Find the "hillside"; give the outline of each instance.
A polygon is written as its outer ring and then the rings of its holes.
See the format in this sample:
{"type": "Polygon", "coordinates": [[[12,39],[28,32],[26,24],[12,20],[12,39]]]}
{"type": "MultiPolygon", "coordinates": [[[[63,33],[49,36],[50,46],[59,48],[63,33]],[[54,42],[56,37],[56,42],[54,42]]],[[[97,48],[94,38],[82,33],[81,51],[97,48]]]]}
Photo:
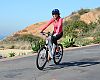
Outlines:
{"type": "MultiPolygon", "coordinates": [[[[45,22],[41,22],[33,24],[29,26],[24,29],[14,33],[13,36],[15,35],[19,35],[30,34],[41,37],[40,30],[41,32],[41,28],[49,21],[43,21],[45,22]]],[[[53,29],[53,26],[51,25],[46,29],[47,33],[49,31],[50,33],[53,29]]]]}
{"type": "Polygon", "coordinates": [[[72,19],[78,19],[78,18],[88,24],[92,22],[97,22],[98,18],[99,20],[100,14],[100,9],[98,8],[94,9],[90,9],[92,10],[88,9],[82,9],[76,12],[72,12],[72,14],[66,17],[65,16],[65,21],[72,20],[70,19],[74,20],[72,19]]]}
{"type": "Polygon", "coordinates": [[[100,15],[100,11],[96,10],[93,10],[85,14],[81,15],[80,19],[88,24],[92,22],[97,22],[100,15]]]}
{"type": "MultiPolygon", "coordinates": [[[[98,19],[100,15],[100,10],[96,9],[92,9],[94,10],[91,10],[88,12],[81,15],[79,15],[77,11],[75,14],[65,17],[64,20],[65,21],[69,20],[73,17],[80,16],[80,20],[81,20],[88,24],[92,22],[96,22],[98,19]]],[[[41,31],[41,27],[47,23],[49,21],[43,21],[45,22],[41,22],[33,24],[29,26],[28,26],[24,29],[14,33],[13,35],[19,34],[23,34],[21,35],[26,34],[32,34],[37,36],[41,36],[39,32],[41,31]]],[[[50,25],[46,30],[46,31],[50,31],[50,33],[53,29],[52,25],[50,25]]]]}
{"type": "MultiPolygon", "coordinates": [[[[21,41],[22,39],[27,38],[28,40],[28,37],[32,36],[30,35],[35,35],[33,36],[35,40],[40,38],[37,38],[37,36],[40,37],[44,37],[42,36],[41,36],[40,32],[42,27],[49,21],[45,21],[43,22],[39,22],[28,26],[24,29],[14,33],[10,36],[9,36],[4,40],[2,41],[4,42],[0,42],[1,45],[2,43],[2,47],[8,46],[6,48],[16,48],[20,49],[18,48],[22,49],[30,49],[30,43],[29,42],[25,42],[25,40],[23,41],[21,41]],[[10,42],[10,47],[9,46],[8,42],[9,44],[10,42]],[[19,40],[20,37],[21,40],[19,40]],[[28,36],[23,36],[26,35],[28,36]],[[27,44],[27,48],[26,47],[27,44]]],[[[98,21],[100,18],[100,8],[99,7],[97,8],[89,10],[91,9],[81,9],[76,12],[72,12],[72,14],[66,17],[64,17],[64,22],[63,23],[67,22],[65,21],[71,21],[69,20],[75,21],[79,21],[77,20],[85,22],[86,24],[90,24],[92,22],[93,23],[94,22],[98,22],[98,21]]],[[[51,25],[44,31],[48,32],[48,31],[52,32],[53,30],[53,25],[51,25]]],[[[79,28],[78,30],[77,28],[78,34],[80,32],[79,28]]],[[[93,30],[94,33],[96,29],[97,31],[97,27],[95,30],[93,30]]],[[[94,38],[93,36],[92,38],[94,38]]]]}

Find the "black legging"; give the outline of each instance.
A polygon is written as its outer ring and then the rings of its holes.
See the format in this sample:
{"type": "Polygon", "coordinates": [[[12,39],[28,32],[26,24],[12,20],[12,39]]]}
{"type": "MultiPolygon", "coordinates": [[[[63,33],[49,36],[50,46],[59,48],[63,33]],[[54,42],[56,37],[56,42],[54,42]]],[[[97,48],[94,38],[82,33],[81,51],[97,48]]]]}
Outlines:
{"type": "Polygon", "coordinates": [[[55,34],[53,33],[51,37],[52,43],[55,43],[53,44],[57,45],[57,40],[58,40],[63,36],[63,32],[61,32],[61,33],[55,36],[52,36],[55,34]]]}

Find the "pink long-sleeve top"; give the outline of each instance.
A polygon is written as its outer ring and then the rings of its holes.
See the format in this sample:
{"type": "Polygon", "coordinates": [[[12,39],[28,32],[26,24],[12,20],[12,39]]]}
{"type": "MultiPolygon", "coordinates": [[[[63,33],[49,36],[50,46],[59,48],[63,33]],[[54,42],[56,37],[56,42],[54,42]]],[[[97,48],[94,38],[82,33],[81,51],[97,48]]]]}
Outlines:
{"type": "Polygon", "coordinates": [[[54,28],[54,34],[61,34],[59,33],[63,32],[63,26],[62,28],[63,18],[60,18],[60,17],[56,20],[53,19],[55,18],[50,19],[50,20],[47,24],[43,26],[42,31],[43,31],[51,24],[53,24],[54,28]]]}

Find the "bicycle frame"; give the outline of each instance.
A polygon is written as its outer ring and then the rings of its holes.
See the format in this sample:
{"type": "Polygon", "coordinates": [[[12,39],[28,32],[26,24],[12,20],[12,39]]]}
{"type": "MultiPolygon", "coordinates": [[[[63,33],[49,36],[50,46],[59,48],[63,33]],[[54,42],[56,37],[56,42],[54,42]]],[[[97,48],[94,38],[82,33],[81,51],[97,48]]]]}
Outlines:
{"type": "MultiPolygon", "coordinates": [[[[47,32],[43,32],[42,35],[45,35],[46,38],[45,43],[46,41],[46,46],[48,49],[53,46],[52,42],[50,45],[49,42],[50,44],[49,39],[49,38],[51,35],[51,33],[49,32],[45,33],[47,32]]],[[[49,52],[49,54],[50,54],[50,53],[49,52]]]]}

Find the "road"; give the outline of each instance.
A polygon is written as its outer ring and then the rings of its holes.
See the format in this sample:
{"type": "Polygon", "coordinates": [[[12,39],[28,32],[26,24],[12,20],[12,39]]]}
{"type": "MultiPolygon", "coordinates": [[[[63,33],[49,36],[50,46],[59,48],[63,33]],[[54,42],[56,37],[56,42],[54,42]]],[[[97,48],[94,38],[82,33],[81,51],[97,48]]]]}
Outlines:
{"type": "Polygon", "coordinates": [[[62,62],[61,61],[60,65],[55,65],[52,60],[49,64],[48,62],[44,70],[42,71],[38,70],[36,67],[35,62],[36,56],[33,56],[25,57],[17,59],[4,61],[0,61],[0,80],[100,80],[100,45],[95,45],[97,46],[93,46],[84,48],[69,50],[64,51],[64,54],[62,62]]]}

